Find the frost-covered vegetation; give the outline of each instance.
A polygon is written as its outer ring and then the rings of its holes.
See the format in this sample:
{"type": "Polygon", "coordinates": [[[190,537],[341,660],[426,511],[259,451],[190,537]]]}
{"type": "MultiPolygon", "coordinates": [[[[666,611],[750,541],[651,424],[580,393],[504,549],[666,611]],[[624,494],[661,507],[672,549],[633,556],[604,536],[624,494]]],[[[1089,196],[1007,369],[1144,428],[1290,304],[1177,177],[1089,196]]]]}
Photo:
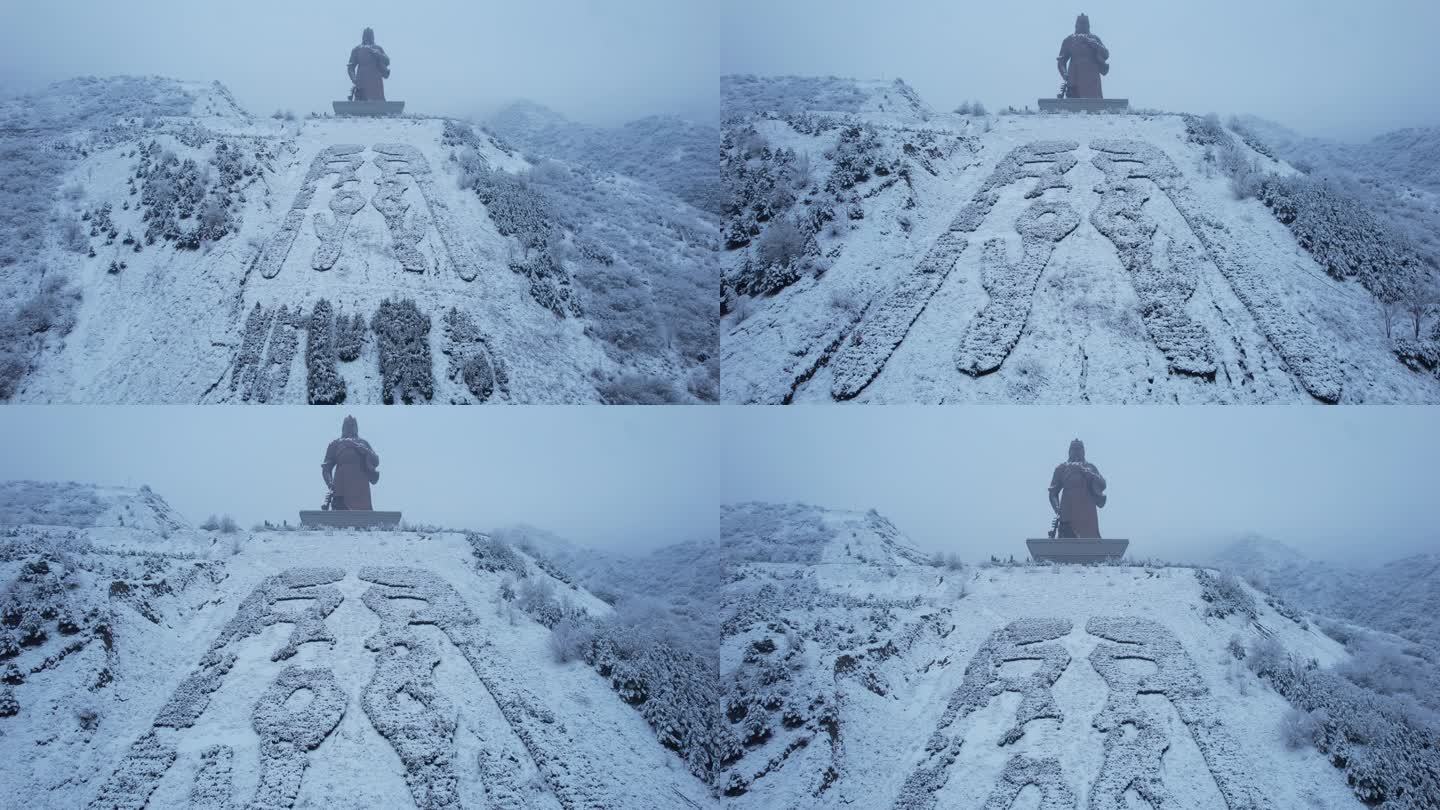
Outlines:
{"type": "Polygon", "coordinates": [[[430,400],[435,392],[429,337],[431,323],[429,317],[421,313],[412,299],[395,300],[385,299],[372,317],[370,326],[376,337],[382,383],[382,401],[387,404],[398,402],[409,404],[430,400]]]}
{"type": "Polygon", "coordinates": [[[720,173],[713,157],[720,137],[716,128],[670,116],[650,116],[613,128],[592,127],[574,122],[538,104],[521,101],[486,119],[489,128],[532,158],[555,158],[600,171],[626,175],[656,186],[707,212],[720,213],[720,173]]]}
{"type": "Polygon", "coordinates": [[[545,532],[526,526],[469,536],[478,567],[514,578],[501,594],[528,616],[551,629],[551,651],[559,661],[582,660],[608,681],[623,701],[636,709],[652,727],[661,743],[679,756],[696,776],[710,783],[715,777],[723,743],[716,736],[714,709],[716,703],[715,654],[719,636],[715,619],[719,563],[712,545],[697,541],[663,548],[643,557],[625,557],[578,549],[545,532]],[[572,579],[615,607],[610,614],[597,618],[576,607],[554,581],[568,582],[572,579]],[[515,549],[524,550],[534,568],[515,549]]]}
{"type": "Polygon", "coordinates": [[[1279,731],[1289,746],[1312,745],[1343,771],[1357,798],[1369,805],[1415,810],[1440,806],[1440,712],[1435,708],[1434,662],[1429,662],[1429,682],[1417,680],[1414,665],[1404,662],[1405,655],[1392,649],[1346,645],[1356,658],[1333,670],[1290,655],[1271,638],[1246,649],[1245,664],[1291,703],[1295,713],[1285,717],[1279,731]]]}

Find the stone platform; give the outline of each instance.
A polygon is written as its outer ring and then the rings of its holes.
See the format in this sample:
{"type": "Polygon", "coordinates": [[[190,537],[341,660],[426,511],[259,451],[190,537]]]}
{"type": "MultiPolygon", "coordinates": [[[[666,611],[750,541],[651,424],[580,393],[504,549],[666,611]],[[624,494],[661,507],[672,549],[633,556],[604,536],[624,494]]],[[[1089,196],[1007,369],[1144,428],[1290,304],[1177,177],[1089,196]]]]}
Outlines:
{"type": "Polygon", "coordinates": [[[1129,539],[1027,539],[1026,543],[1033,560],[1061,563],[1093,563],[1121,559],[1128,548],[1129,539]]]}
{"type": "Polygon", "coordinates": [[[403,113],[405,102],[401,101],[332,101],[334,113],[341,116],[379,116],[398,115],[403,113]]]}
{"type": "Polygon", "coordinates": [[[397,527],[401,520],[401,511],[344,510],[300,510],[300,525],[312,527],[320,526],[338,528],[364,528],[397,527]]]}
{"type": "Polygon", "coordinates": [[[1129,110],[1128,99],[1066,98],[1042,98],[1037,101],[1041,113],[1058,112],[1115,113],[1123,113],[1129,110]]]}

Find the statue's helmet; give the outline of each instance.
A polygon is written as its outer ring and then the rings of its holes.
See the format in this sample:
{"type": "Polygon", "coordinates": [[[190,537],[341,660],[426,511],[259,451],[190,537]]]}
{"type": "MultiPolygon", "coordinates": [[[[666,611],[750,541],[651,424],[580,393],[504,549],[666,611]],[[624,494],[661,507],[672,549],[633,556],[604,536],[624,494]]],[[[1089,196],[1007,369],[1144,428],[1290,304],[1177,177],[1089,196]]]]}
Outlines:
{"type": "Polygon", "coordinates": [[[1071,462],[1085,462],[1085,455],[1083,442],[1077,438],[1069,444],[1068,460],[1071,462]]]}
{"type": "Polygon", "coordinates": [[[375,42],[375,37],[373,29],[367,26],[362,33],[362,44],[367,45],[373,45],[375,42]]]}
{"type": "Polygon", "coordinates": [[[342,438],[358,438],[358,423],[356,419],[353,415],[347,415],[342,422],[342,438]]]}
{"type": "Polygon", "coordinates": [[[1076,19],[1075,28],[1075,33],[1080,34],[1090,34],[1090,22],[1088,16],[1082,12],[1076,19]]]}

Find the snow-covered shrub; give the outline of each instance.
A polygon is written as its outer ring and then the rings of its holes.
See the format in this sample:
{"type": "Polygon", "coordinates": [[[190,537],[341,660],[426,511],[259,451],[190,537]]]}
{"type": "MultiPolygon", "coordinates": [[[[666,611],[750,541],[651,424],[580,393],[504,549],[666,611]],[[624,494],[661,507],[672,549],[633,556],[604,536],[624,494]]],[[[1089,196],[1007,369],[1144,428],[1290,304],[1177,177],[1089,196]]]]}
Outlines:
{"type": "Polygon", "coordinates": [[[1195,576],[1201,587],[1201,599],[1207,603],[1206,616],[1220,618],[1235,615],[1252,620],[1257,616],[1257,605],[1254,598],[1237,576],[1229,573],[1219,573],[1203,568],[1194,569],[1195,576]]]}
{"type": "Polygon", "coordinates": [[[1291,707],[1282,718],[1280,725],[1281,738],[1287,749],[1292,750],[1314,747],[1322,741],[1324,736],[1324,729],[1328,716],[1323,708],[1312,713],[1291,707]]]}
{"type": "Polygon", "coordinates": [[[81,294],[79,288],[69,288],[61,276],[51,276],[34,294],[8,311],[0,310],[0,400],[10,399],[16,392],[23,378],[29,372],[34,357],[49,338],[64,338],[74,327],[81,294]]]}
{"type": "Polygon", "coordinates": [[[1340,280],[1354,278],[1380,300],[1400,300],[1408,286],[1430,274],[1410,236],[1374,214],[1364,201],[1344,191],[1338,183],[1330,179],[1298,175],[1288,177],[1268,176],[1260,188],[1260,198],[1276,217],[1291,230],[1299,243],[1329,275],[1340,280]]]}
{"type": "Polygon", "coordinates": [[[576,618],[565,618],[560,620],[552,627],[549,642],[550,649],[557,662],[562,664],[584,658],[588,652],[594,637],[593,632],[584,619],[576,618]]]}
{"type": "Polygon", "coordinates": [[[608,404],[655,405],[684,403],[686,399],[669,379],[652,375],[636,373],[620,375],[597,386],[602,401],[608,404]]]}
{"type": "Polygon", "coordinates": [[[1345,771],[1347,780],[1358,799],[1367,804],[1411,810],[1440,806],[1440,747],[1433,744],[1440,732],[1440,714],[1417,703],[1412,697],[1380,694],[1355,683],[1335,671],[1295,659],[1262,643],[1261,661],[1250,667],[1299,711],[1309,716],[1298,729],[1337,767],[1345,771]]]}
{"type": "Polygon", "coordinates": [[[307,331],[306,355],[307,377],[307,395],[309,404],[339,404],[344,402],[346,395],[346,386],[338,371],[337,331],[335,318],[330,302],[322,297],[317,301],[312,310],[307,331]]]}
{"type": "Polygon", "coordinates": [[[356,313],[347,319],[342,313],[336,317],[335,332],[335,345],[337,358],[342,362],[352,362],[359,357],[363,348],[367,326],[365,319],[362,314],[356,313]]]}
{"type": "Polygon", "coordinates": [[[515,604],[528,616],[548,628],[553,628],[565,615],[566,609],[557,598],[553,581],[547,577],[527,577],[519,585],[516,591],[515,604]]]}
{"type": "Polygon", "coordinates": [[[397,401],[408,404],[432,399],[434,385],[429,337],[431,324],[428,316],[422,314],[412,299],[393,300],[385,299],[371,318],[370,328],[376,335],[382,384],[382,399],[385,404],[393,404],[397,401]]]}
{"type": "Polygon", "coordinates": [[[524,561],[509,544],[493,536],[469,531],[467,538],[478,569],[496,573],[509,573],[517,579],[527,578],[528,570],[524,561]]]}
{"type": "Polygon", "coordinates": [[[443,315],[443,324],[446,340],[444,352],[449,358],[449,378],[462,381],[477,401],[484,402],[491,398],[498,389],[502,393],[508,393],[508,373],[505,363],[493,350],[490,340],[483,333],[469,314],[452,307],[443,315]]]}
{"type": "Polygon", "coordinates": [[[987,115],[987,108],[979,101],[964,101],[954,111],[955,114],[964,115],[983,116],[987,115]]]}

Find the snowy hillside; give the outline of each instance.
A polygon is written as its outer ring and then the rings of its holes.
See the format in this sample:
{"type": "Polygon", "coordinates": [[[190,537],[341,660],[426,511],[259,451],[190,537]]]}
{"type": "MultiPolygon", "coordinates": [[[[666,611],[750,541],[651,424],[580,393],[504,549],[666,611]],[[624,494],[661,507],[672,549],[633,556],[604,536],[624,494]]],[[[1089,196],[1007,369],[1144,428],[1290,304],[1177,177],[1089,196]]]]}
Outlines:
{"type": "Polygon", "coordinates": [[[652,116],[611,128],[581,125],[540,104],[522,101],[510,105],[484,120],[487,129],[532,157],[553,158],[630,176],[658,187],[702,209],[717,214],[721,211],[719,166],[715,158],[720,139],[718,128],[670,116],[652,116]]]}
{"type": "Polygon", "coordinates": [[[1333,673],[1347,652],[1294,610],[1284,613],[1238,581],[1200,569],[1154,565],[937,567],[858,550],[909,546],[869,516],[800,506],[742,504],[722,512],[722,543],[777,532],[779,547],[808,549],[783,561],[735,559],[725,578],[721,672],[726,721],[743,743],[720,781],[728,806],[743,807],[992,808],[1117,808],[1138,806],[1260,808],[1361,807],[1360,797],[1385,800],[1379,806],[1417,808],[1440,797],[1433,749],[1423,744],[1428,713],[1401,722],[1402,709],[1333,673]],[[1406,731],[1400,736],[1351,731],[1362,724],[1387,722],[1406,731]]]}
{"type": "Polygon", "coordinates": [[[713,398],[718,384],[714,324],[715,218],[649,185],[551,161],[538,176],[524,157],[459,121],[415,116],[394,119],[254,118],[238,108],[224,88],[156,79],[76,80],[0,106],[0,161],[14,177],[0,226],[0,331],[7,337],[0,361],[0,397],[43,402],[691,402],[713,398]]]}
{"type": "Polygon", "coordinates": [[[1431,648],[1440,661],[1440,554],[1414,555],[1371,567],[1345,566],[1314,560],[1279,542],[1258,537],[1240,538],[1215,556],[1213,564],[1231,570],[1264,589],[1305,610],[1393,634],[1431,648]]]}
{"type": "Polygon", "coordinates": [[[0,481],[0,526],[29,524],[88,528],[95,527],[126,528],[148,533],[165,534],[192,528],[187,520],[177,512],[161,497],[148,488],[107,487],[73,482],[0,481]]]}
{"type": "Polygon", "coordinates": [[[610,608],[580,588],[552,578],[524,555],[477,535],[439,531],[271,531],[226,533],[180,530],[143,541],[116,527],[0,526],[0,670],[0,747],[11,804],[35,807],[206,807],[427,807],[560,808],[701,807],[713,802],[708,789],[658,737],[639,700],[581,661],[557,662],[545,615],[605,617],[610,608]]]}
{"type": "Polygon", "coordinates": [[[999,401],[1124,403],[1323,402],[1432,402],[1440,400],[1433,318],[1425,317],[1419,347],[1397,346],[1379,297],[1397,298],[1433,279],[1433,270],[1404,245],[1382,237],[1363,212],[1341,208],[1241,135],[1204,119],[1177,115],[965,115],[931,113],[904,84],[831,79],[729,77],[722,81],[722,174],[726,187],[721,331],[722,395],[726,402],[926,402],[999,401]]]}

